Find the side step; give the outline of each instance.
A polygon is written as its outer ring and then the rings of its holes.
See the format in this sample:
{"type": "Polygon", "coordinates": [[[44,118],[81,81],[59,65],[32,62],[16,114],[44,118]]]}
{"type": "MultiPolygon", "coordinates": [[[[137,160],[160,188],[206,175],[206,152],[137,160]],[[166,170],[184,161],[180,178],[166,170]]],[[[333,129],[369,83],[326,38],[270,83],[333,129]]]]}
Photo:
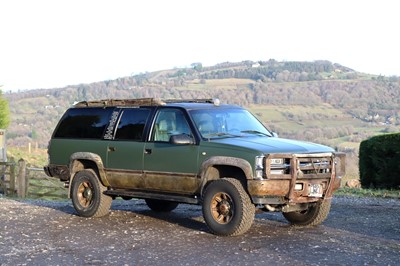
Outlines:
{"type": "Polygon", "coordinates": [[[114,190],[108,190],[103,193],[107,195],[118,197],[118,196],[123,197],[128,197],[144,199],[148,198],[149,199],[154,199],[171,201],[190,204],[198,204],[200,203],[200,199],[196,196],[191,197],[189,196],[184,196],[173,194],[167,194],[163,193],[163,194],[155,192],[146,192],[130,190],[120,190],[116,189],[114,190]]]}

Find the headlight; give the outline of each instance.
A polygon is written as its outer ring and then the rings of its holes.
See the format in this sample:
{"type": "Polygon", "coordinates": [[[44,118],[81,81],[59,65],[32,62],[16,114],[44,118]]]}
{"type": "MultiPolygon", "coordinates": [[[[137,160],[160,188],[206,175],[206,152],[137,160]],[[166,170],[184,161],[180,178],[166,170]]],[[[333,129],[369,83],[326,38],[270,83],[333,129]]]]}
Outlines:
{"type": "Polygon", "coordinates": [[[284,159],[282,158],[272,158],[271,160],[270,158],[271,164],[272,165],[283,165],[284,161],[284,159]]]}

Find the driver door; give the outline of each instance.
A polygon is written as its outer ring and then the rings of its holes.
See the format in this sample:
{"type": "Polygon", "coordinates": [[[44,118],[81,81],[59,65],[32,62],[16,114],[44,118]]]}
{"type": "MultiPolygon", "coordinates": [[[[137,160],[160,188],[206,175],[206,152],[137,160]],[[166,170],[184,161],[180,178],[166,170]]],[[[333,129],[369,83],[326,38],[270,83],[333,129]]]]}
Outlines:
{"type": "Polygon", "coordinates": [[[151,190],[167,191],[172,193],[187,194],[194,194],[198,187],[200,179],[198,177],[198,155],[199,149],[197,144],[174,144],[170,143],[170,137],[174,135],[179,135],[184,134],[194,138],[186,118],[182,110],[175,108],[163,108],[158,110],[153,126],[151,135],[149,141],[145,143],[144,166],[144,173],[145,187],[151,190]]]}

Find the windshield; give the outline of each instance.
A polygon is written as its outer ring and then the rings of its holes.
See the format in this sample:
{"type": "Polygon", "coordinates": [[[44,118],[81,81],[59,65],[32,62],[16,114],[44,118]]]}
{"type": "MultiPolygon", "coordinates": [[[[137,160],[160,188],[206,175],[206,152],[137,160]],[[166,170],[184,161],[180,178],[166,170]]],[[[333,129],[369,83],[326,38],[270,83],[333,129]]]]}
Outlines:
{"type": "Polygon", "coordinates": [[[244,109],[205,109],[203,110],[191,110],[190,113],[196,126],[203,138],[237,137],[251,135],[257,135],[272,136],[271,132],[268,131],[261,122],[254,117],[251,113],[244,109]]]}

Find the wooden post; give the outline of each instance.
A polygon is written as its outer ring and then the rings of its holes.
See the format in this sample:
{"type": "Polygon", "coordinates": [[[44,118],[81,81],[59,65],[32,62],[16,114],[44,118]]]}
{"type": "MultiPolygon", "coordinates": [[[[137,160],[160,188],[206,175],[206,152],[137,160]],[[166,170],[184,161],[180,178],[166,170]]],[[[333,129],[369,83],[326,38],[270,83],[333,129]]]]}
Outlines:
{"type": "Polygon", "coordinates": [[[18,178],[18,186],[17,193],[18,197],[25,198],[26,196],[27,188],[27,184],[26,165],[26,161],[22,159],[21,158],[18,162],[19,167],[18,178]]]}
{"type": "Polygon", "coordinates": [[[1,192],[5,195],[7,194],[6,177],[7,167],[8,167],[7,163],[0,163],[1,170],[2,172],[0,178],[0,192],[1,192]]]}
{"type": "MultiPolygon", "coordinates": [[[[15,193],[15,183],[16,179],[15,172],[15,167],[16,167],[14,158],[12,157],[10,161],[11,162],[10,167],[10,171],[9,188],[10,194],[12,197],[15,193]]],[[[4,191],[7,192],[7,189],[4,191]]],[[[9,193],[5,193],[6,195],[9,193]]]]}

